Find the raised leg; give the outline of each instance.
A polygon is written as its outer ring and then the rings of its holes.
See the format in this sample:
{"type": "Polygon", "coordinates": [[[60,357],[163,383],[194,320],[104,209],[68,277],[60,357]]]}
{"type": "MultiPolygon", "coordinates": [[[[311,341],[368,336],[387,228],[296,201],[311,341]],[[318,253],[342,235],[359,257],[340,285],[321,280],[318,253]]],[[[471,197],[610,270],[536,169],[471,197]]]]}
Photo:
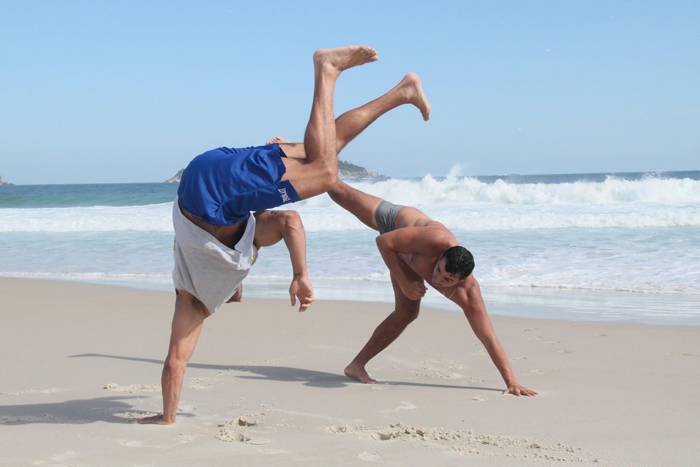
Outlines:
{"type": "Polygon", "coordinates": [[[368,362],[392,343],[399,337],[408,325],[418,317],[420,305],[420,300],[414,301],[405,296],[392,275],[392,284],[394,289],[395,299],[395,310],[377,327],[369,340],[363,348],[353,360],[345,369],[344,374],[351,378],[367,384],[376,384],[377,381],[371,378],[367,372],[365,367],[368,362]]]}
{"type": "Polygon", "coordinates": [[[382,96],[358,108],[349,111],[336,118],[336,149],[338,153],[351,141],[382,115],[395,108],[407,104],[413,104],[418,108],[426,122],[430,117],[431,107],[423,92],[420,79],[416,73],[409,73],[392,89],[382,96]]]}
{"type": "MultiPolygon", "coordinates": [[[[343,148],[383,114],[401,105],[411,104],[417,107],[426,121],[430,118],[431,106],[422,89],[421,81],[417,74],[409,73],[393,88],[382,96],[362,106],[344,113],[335,120],[336,146],[336,153],[340,153],[343,148]]],[[[292,143],[278,136],[267,143],[279,143],[290,158],[303,159],[307,157],[305,145],[298,143],[292,143]]]]}
{"type": "Polygon", "coordinates": [[[335,83],[341,72],[349,68],[378,60],[376,51],[366,46],[348,46],[343,48],[318,50],[314,55],[315,86],[312,110],[304,138],[305,160],[292,157],[283,160],[287,170],[283,178],[290,181],[301,198],[305,199],[325,192],[332,187],[337,180],[337,161],[335,120],[333,106],[333,98],[335,83]]]}
{"type": "Polygon", "coordinates": [[[353,188],[340,180],[334,186],[328,193],[332,200],[337,204],[354,215],[362,222],[369,227],[375,230],[379,230],[374,215],[376,210],[382,199],[353,188]]]}

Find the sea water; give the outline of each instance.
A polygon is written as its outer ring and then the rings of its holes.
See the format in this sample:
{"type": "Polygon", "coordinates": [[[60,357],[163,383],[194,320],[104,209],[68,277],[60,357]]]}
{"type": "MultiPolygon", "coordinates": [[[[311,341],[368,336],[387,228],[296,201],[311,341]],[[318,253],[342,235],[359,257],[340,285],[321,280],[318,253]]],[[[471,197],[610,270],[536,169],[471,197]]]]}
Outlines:
{"type": "MultiPolygon", "coordinates": [[[[476,257],[475,278],[479,279],[490,313],[542,318],[631,320],[661,324],[700,324],[700,172],[464,177],[455,169],[446,177],[352,181],[349,185],[398,204],[415,206],[450,229],[476,257]]],[[[172,291],[173,235],[171,212],[177,184],[141,184],[0,186],[0,276],[90,281],[172,291]]],[[[374,233],[324,195],[285,207],[300,211],[307,234],[308,267],[317,298],[386,302],[389,311],[394,298],[388,271],[376,249],[374,233]]],[[[288,252],[283,243],[260,251],[260,258],[245,281],[244,297],[287,298],[291,272],[288,252]]],[[[460,309],[432,289],[423,300],[425,305],[456,311],[460,309]]]]}

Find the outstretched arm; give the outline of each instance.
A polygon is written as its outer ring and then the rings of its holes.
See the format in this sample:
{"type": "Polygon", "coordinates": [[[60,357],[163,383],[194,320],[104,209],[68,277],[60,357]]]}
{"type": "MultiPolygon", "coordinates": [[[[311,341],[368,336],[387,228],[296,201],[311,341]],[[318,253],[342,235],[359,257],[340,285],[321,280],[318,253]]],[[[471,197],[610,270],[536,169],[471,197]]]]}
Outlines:
{"type": "Polygon", "coordinates": [[[296,306],[297,297],[300,304],[299,312],[304,312],[314,301],[313,289],[308,276],[306,260],[306,244],[304,228],[299,214],[295,211],[262,211],[255,214],[256,218],[255,243],[257,248],[274,245],[283,239],[289,251],[293,272],[293,278],[289,292],[292,306],[296,306]]]}
{"type": "Polygon", "coordinates": [[[173,319],[169,350],[164,366],[162,375],[163,413],[158,415],[144,418],[139,420],[139,424],[154,424],[169,425],[175,422],[177,410],[183,383],[186,366],[193,353],[201,331],[204,319],[209,314],[205,307],[194,296],[184,291],[178,291],[176,299],[175,313],[173,319]]]}
{"type": "Polygon", "coordinates": [[[515,376],[507,356],[494,330],[483,300],[478,282],[471,275],[464,286],[460,287],[452,300],[462,308],[474,333],[484,346],[501,375],[507,387],[503,394],[534,396],[539,394],[519,384],[515,376]]]}

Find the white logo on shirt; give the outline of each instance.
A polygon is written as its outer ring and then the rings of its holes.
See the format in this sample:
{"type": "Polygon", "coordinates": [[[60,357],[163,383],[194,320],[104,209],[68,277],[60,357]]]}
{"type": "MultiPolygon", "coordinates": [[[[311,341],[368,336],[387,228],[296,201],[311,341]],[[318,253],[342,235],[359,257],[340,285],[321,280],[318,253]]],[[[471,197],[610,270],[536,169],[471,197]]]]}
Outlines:
{"type": "Polygon", "coordinates": [[[278,189],[278,190],[282,197],[282,202],[286,202],[290,201],[290,197],[287,194],[286,188],[281,188],[283,189],[278,189]]]}

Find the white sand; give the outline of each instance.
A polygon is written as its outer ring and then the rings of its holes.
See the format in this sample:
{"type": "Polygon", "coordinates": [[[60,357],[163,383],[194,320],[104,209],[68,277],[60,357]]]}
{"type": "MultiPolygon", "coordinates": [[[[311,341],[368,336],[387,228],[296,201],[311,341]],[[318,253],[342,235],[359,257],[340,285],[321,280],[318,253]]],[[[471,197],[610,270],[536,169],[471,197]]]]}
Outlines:
{"type": "Polygon", "coordinates": [[[385,383],[371,387],[347,379],[341,372],[391,308],[386,304],[318,302],[303,315],[282,301],[249,300],[226,306],[207,322],[186,376],[177,424],[168,427],[133,424],[134,419],[161,410],[160,373],[167,346],[174,294],[64,282],[0,279],[0,348],[3,354],[0,370],[0,465],[95,466],[364,465],[368,462],[389,465],[540,466],[544,465],[691,466],[700,464],[697,388],[700,382],[700,327],[674,327],[493,318],[495,326],[521,383],[541,393],[536,399],[500,395],[504,384],[462,315],[426,310],[399,340],[368,365],[371,375],[385,383]]]}

